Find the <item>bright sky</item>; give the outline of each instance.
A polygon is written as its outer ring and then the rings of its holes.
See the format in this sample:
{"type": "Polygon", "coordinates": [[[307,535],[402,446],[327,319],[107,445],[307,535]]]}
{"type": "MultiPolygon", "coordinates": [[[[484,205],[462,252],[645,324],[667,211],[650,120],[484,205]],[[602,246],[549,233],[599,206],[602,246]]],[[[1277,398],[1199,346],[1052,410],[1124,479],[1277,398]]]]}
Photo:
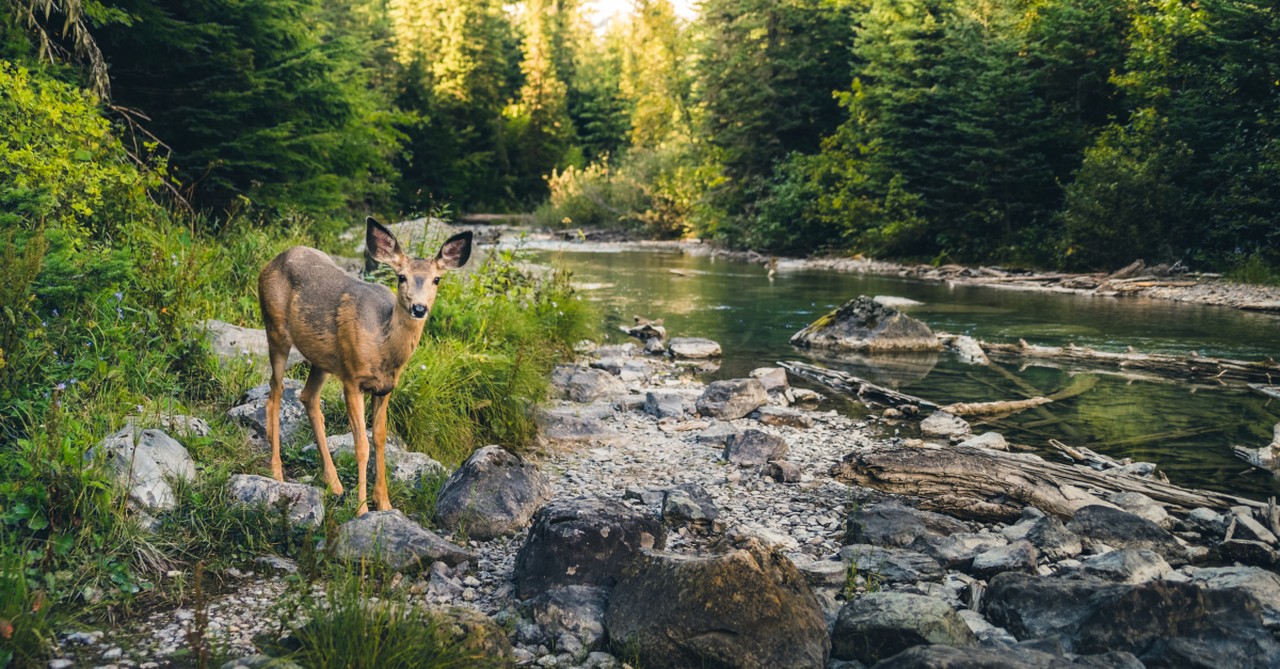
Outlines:
{"type": "MultiPolygon", "coordinates": [[[[600,26],[605,25],[608,19],[620,14],[624,15],[630,12],[633,6],[632,0],[587,0],[584,4],[589,16],[593,17],[593,24],[600,26]]],[[[687,20],[691,20],[695,14],[694,4],[699,0],[671,0],[677,15],[687,20]]]]}

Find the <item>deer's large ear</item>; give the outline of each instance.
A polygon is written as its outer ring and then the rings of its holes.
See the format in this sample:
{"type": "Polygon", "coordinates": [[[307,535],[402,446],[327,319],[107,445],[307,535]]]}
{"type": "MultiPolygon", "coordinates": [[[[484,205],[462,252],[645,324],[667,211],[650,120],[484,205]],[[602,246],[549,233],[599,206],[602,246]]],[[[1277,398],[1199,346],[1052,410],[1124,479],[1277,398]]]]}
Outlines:
{"type": "Polygon", "coordinates": [[[366,252],[369,258],[377,262],[395,266],[403,262],[404,256],[403,252],[392,232],[372,217],[367,217],[366,252]]]}
{"type": "Polygon", "coordinates": [[[453,236],[444,242],[436,259],[447,269],[456,269],[464,266],[469,259],[471,252],[473,235],[472,231],[464,231],[453,236]]]}

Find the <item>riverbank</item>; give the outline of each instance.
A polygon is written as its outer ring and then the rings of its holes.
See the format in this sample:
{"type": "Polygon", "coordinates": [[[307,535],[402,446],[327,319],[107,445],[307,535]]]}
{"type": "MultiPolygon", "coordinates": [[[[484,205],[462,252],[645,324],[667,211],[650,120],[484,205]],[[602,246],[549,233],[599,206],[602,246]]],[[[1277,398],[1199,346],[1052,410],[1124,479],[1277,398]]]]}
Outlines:
{"type": "Polygon", "coordinates": [[[1076,273],[1015,271],[986,266],[907,264],[861,257],[833,257],[789,258],[725,249],[703,241],[645,240],[612,231],[555,231],[503,225],[489,229],[500,234],[504,243],[519,243],[535,249],[601,252],[629,250],[654,251],[729,258],[760,264],[762,273],[819,270],[911,278],[954,285],[980,286],[1010,290],[1059,293],[1108,298],[1134,297],[1217,306],[1280,314],[1280,286],[1235,283],[1218,274],[1190,272],[1166,266],[1151,267],[1137,263],[1114,273],[1076,273]]]}
{"type": "MultiPolygon", "coordinates": [[[[394,577],[408,603],[428,611],[457,607],[477,613],[509,641],[510,661],[520,666],[592,668],[683,666],[681,658],[732,659],[733,666],[756,666],[751,659],[769,653],[775,667],[923,667],[953,652],[1023,666],[1173,666],[1195,657],[1219,657],[1232,666],[1263,667],[1280,660],[1280,576],[1247,563],[1276,559],[1273,534],[1249,509],[1170,508],[1141,495],[1074,488],[1071,510],[1025,507],[1020,518],[996,520],[918,511],[925,499],[884,493],[848,480],[860,460],[882,454],[987,449],[1001,440],[985,435],[979,445],[936,433],[925,441],[893,438],[898,419],[875,417],[856,420],[802,401],[813,397],[790,386],[783,370],[764,368],[747,378],[706,384],[697,377],[714,359],[682,360],[627,344],[594,348],[552,376],[556,398],[539,408],[539,447],[525,457],[529,481],[503,473],[503,494],[526,485],[544,490],[520,503],[532,514],[494,538],[478,539],[483,518],[471,517],[471,530],[432,518],[418,518],[472,558],[425,562],[394,577]],[[631,642],[616,638],[635,621],[667,630],[676,651],[637,632],[631,642]],[[776,597],[803,614],[765,621],[744,613],[771,607],[776,597]],[[1169,605],[1140,616],[1125,606],[1154,598],[1169,605]],[[724,577],[735,564],[748,564],[756,586],[740,587],[741,574],[724,577]],[[663,578],[646,580],[646,573],[667,574],[681,589],[664,594],[663,578]],[[635,604],[647,592],[663,605],[635,604]]],[[[233,657],[270,650],[298,609],[291,561],[265,556],[247,568],[217,575],[225,587],[201,605],[158,611],[118,632],[62,634],[63,651],[87,667],[183,667],[194,637],[233,657]]],[[[495,508],[478,494],[467,503],[476,510],[495,508]]],[[[449,480],[466,478],[465,464],[449,480]]]]}

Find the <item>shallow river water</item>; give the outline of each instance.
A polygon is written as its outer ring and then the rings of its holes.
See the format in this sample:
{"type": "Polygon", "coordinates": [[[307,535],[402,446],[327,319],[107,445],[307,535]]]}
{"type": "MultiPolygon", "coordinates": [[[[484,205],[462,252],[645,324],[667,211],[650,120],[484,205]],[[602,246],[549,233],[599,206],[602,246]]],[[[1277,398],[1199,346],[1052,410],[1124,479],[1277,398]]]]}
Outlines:
{"type": "MultiPolygon", "coordinates": [[[[924,303],[904,310],[939,331],[966,334],[985,340],[1057,345],[1070,342],[1099,349],[1201,354],[1246,359],[1280,356],[1280,316],[1138,298],[1106,298],[939,284],[891,277],[830,272],[824,270],[781,272],[771,281],[760,264],[656,251],[584,252],[583,246],[566,245],[560,250],[536,250],[536,261],[556,264],[573,272],[573,280],[605,314],[609,340],[625,341],[617,326],[629,323],[633,314],[664,319],[669,336],[698,336],[720,341],[725,353],[721,368],[710,378],[732,378],[781,360],[802,360],[846,371],[938,403],[1019,399],[1029,387],[1048,395],[1074,384],[1093,384],[1079,395],[975,429],[997,429],[1013,442],[1043,449],[1051,437],[1116,457],[1155,462],[1176,483],[1260,498],[1280,494],[1280,482],[1269,473],[1253,470],[1230,454],[1231,444],[1259,447],[1271,441],[1272,427],[1280,418],[1280,403],[1246,389],[1133,380],[1113,375],[1076,373],[1048,367],[1021,367],[1005,362],[1000,370],[963,364],[951,353],[835,359],[789,345],[788,337],[822,314],[856,295],[905,297],[924,303]]],[[[840,410],[857,413],[861,405],[839,402],[840,410]]]]}

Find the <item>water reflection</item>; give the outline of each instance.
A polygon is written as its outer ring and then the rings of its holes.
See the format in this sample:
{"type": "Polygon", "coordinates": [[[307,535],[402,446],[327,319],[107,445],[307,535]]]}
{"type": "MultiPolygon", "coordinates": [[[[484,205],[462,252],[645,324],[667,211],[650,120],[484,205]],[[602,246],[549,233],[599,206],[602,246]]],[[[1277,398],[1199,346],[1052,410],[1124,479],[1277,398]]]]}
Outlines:
{"type": "MultiPolygon", "coordinates": [[[[836,367],[936,402],[1011,400],[1035,394],[1071,393],[1078,370],[1009,364],[991,368],[965,365],[949,353],[921,358],[862,358],[834,360],[788,345],[789,337],[821,314],[857,295],[891,295],[922,302],[907,311],[936,329],[990,340],[1055,345],[1070,343],[1102,349],[1186,353],[1249,359],[1280,355],[1280,318],[1273,315],[1139,298],[1106,298],[927,283],[899,278],[802,270],[781,272],[770,282],[765,266],[671,253],[642,252],[586,253],[568,251],[538,253],[540,262],[555,261],[573,270],[576,284],[613,287],[585,292],[604,307],[607,336],[620,341],[617,325],[631,322],[632,315],[664,319],[671,336],[703,336],[720,341],[726,354],[720,370],[709,378],[744,377],[751,369],[780,360],[797,359],[836,367]]],[[[1280,494],[1278,480],[1263,472],[1241,474],[1249,467],[1229,453],[1232,443],[1255,447],[1269,442],[1273,425],[1280,420],[1280,402],[1244,390],[1136,380],[1114,375],[1098,375],[1087,391],[1022,414],[978,425],[976,429],[1000,429],[1014,442],[1040,447],[1052,437],[1114,456],[1158,462],[1174,482],[1258,497],[1280,494]]]]}

